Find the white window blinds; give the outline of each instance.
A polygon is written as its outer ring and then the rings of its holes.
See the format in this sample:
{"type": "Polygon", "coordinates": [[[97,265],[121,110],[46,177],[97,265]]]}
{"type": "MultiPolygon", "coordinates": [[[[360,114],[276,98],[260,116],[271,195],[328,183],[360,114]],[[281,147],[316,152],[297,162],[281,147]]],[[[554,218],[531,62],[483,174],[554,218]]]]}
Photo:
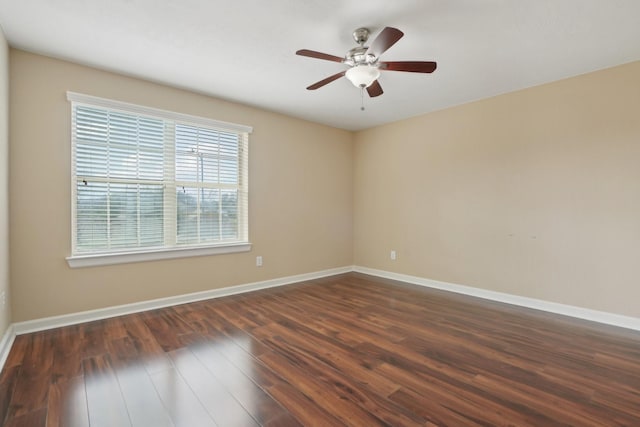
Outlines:
{"type": "Polygon", "coordinates": [[[236,240],[238,236],[238,208],[240,195],[239,186],[241,180],[240,165],[241,145],[237,134],[181,124],[177,124],[175,128],[176,154],[175,167],[177,199],[177,236],[179,244],[199,243],[223,240],[236,240]]]}
{"type": "Polygon", "coordinates": [[[102,253],[196,246],[222,245],[230,243],[244,243],[248,241],[247,210],[248,199],[247,164],[249,128],[193,117],[69,93],[72,104],[73,186],[73,254],[102,253]]]}

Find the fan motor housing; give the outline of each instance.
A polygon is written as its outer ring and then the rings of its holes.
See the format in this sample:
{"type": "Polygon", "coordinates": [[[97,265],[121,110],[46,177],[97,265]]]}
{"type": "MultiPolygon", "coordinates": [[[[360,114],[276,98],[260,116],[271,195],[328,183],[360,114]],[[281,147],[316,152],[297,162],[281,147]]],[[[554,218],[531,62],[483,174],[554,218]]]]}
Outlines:
{"type": "Polygon", "coordinates": [[[352,34],[354,39],[358,44],[363,45],[368,40],[370,33],[368,29],[363,27],[355,30],[352,34]]]}
{"type": "Polygon", "coordinates": [[[345,57],[344,63],[345,63],[351,66],[362,65],[373,65],[376,61],[376,57],[370,54],[366,54],[368,47],[364,46],[360,46],[350,50],[345,57]]]}

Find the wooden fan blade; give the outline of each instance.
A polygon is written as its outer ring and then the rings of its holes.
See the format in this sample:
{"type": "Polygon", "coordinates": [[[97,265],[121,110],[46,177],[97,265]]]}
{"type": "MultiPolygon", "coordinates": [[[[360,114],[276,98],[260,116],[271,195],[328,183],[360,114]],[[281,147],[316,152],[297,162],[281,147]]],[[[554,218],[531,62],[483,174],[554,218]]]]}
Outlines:
{"type": "Polygon", "coordinates": [[[366,53],[367,55],[372,54],[377,58],[383,53],[396,43],[399,39],[403,37],[404,33],[398,29],[390,27],[386,27],[376,38],[372,43],[366,53]]]}
{"type": "Polygon", "coordinates": [[[369,86],[368,88],[367,86],[367,91],[370,97],[375,97],[379,96],[383,94],[383,91],[381,86],[377,79],[369,86]]]}
{"type": "Polygon", "coordinates": [[[436,62],[422,61],[396,61],[394,62],[381,62],[379,69],[383,70],[394,71],[414,72],[419,73],[432,73],[437,67],[436,62]]]}
{"type": "Polygon", "coordinates": [[[346,70],[328,77],[314,84],[313,84],[306,88],[308,90],[315,90],[344,76],[346,72],[346,70]]]}
{"type": "Polygon", "coordinates": [[[332,61],[337,62],[343,62],[344,58],[343,58],[328,54],[311,50],[301,49],[296,52],[297,55],[309,57],[319,59],[332,61]]]}

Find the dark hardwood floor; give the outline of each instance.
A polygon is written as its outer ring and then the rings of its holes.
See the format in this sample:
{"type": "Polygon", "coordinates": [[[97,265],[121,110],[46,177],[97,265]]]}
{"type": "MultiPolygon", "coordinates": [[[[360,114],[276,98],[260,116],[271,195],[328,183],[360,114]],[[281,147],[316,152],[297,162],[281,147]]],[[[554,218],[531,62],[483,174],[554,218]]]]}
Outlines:
{"type": "Polygon", "coordinates": [[[356,274],[348,274],[284,287],[146,312],[31,334],[17,337],[0,378],[0,418],[6,426],[145,426],[379,426],[640,426],[640,333],[453,294],[386,281],[356,274]]]}

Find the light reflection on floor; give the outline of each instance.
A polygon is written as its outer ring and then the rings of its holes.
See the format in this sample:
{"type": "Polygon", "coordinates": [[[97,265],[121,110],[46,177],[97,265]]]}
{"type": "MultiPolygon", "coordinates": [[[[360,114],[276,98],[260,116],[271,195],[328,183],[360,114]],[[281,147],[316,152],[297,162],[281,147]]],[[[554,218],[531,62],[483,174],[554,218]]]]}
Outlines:
{"type": "MultiPolygon", "coordinates": [[[[192,343],[187,347],[152,357],[146,357],[126,364],[121,361],[111,361],[108,356],[86,373],[84,382],[76,384],[66,397],[65,408],[65,418],[71,422],[75,418],[86,416],[86,410],[80,410],[79,405],[86,405],[89,410],[91,427],[100,426],[113,426],[140,425],[157,427],[178,425],[193,426],[215,426],[216,422],[231,425],[237,420],[240,426],[255,421],[246,417],[247,413],[260,418],[260,401],[264,392],[243,373],[251,374],[255,361],[243,348],[250,349],[253,344],[245,335],[192,343]]],[[[73,425],[87,425],[76,420],[73,425]]]]}

